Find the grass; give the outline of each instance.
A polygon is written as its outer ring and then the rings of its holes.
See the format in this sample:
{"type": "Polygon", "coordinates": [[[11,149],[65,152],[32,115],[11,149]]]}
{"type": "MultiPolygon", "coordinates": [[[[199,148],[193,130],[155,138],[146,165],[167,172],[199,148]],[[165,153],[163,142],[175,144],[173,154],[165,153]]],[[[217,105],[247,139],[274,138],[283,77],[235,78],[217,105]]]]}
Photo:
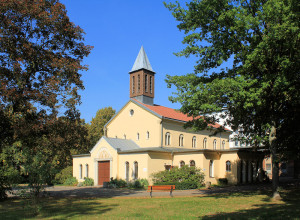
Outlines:
{"type": "Polygon", "coordinates": [[[65,198],[61,199],[53,198],[41,198],[37,203],[31,200],[11,199],[4,202],[0,203],[0,219],[102,219],[196,219],[300,219],[300,189],[295,189],[291,190],[286,190],[282,192],[283,201],[271,201],[269,192],[255,192],[223,194],[196,197],[152,198],[103,198],[75,199],[65,198]]]}

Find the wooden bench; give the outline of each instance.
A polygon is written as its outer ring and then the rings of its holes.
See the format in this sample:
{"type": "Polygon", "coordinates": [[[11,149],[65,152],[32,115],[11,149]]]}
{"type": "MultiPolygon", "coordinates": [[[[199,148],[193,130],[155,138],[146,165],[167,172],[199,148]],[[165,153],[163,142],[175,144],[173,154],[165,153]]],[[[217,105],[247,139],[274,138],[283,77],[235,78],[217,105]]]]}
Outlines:
{"type": "Polygon", "coordinates": [[[172,196],[172,191],[175,190],[175,185],[154,185],[152,186],[148,186],[148,188],[147,192],[150,192],[150,196],[152,199],[152,192],[157,191],[170,191],[170,195],[172,198],[173,194],[172,196]]]}

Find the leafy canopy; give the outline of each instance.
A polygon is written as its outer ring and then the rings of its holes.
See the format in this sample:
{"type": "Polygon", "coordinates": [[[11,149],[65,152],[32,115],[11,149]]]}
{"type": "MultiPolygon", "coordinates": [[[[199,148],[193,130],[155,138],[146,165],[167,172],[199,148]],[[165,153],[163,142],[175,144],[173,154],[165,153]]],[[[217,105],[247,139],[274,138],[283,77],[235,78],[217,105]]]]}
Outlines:
{"type": "Polygon", "coordinates": [[[81,71],[87,70],[87,66],[82,64],[83,59],[90,53],[91,47],[84,44],[84,33],[82,29],[74,24],[69,20],[65,6],[57,0],[26,1],[20,0],[5,0],[0,2],[0,139],[0,176],[1,182],[9,182],[11,172],[6,172],[8,167],[19,169],[21,167],[25,169],[23,173],[27,173],[30,181],[38,187],[49,180],[49,176],[53,176],[53,168],[62,167],[70,162],[70,150],[78,144],[85,131],[80,120],[80,115],[76,107],[80,102],[79,89],[84,89],[81,77],[81,71]],[[6,152],[15,152],[12,156],[6,152]]]}
{"type": "Polygon", "coordinates": [[[295,143],[300,130],[295,121],[300,119],[296,112],[300,109],[299,38],[299,22],[298,1],[290,0],[260,0],[256,1],[242,0],[238,1],[226,0],[195,0],[187,2],[183,7],[180,2],[165,4],[179,23],[178,28],[185,33],[183,43],[187,46],[176,55],[188,57],[193,55],[198,59],[194,73],[187,74],[182,76],[167,76],[167,82],[169,86],[174,85],[177,89],[175,96],[171,97],[171,101],[182,103],[181,111],[196,118],[200,113],[206,115],[206,121],[198,118],[192,121],[189,125],[201,129],[205,128],[209,122],[218,122],[218,118],[210,113],[219,112],[226,108],[220,117],[227,117],[227,124],[236,129],[241,126],[246,137],[252,137],[248,140],[253,146],[262,143],[269,145],[268,132],[273,125],[276,129],[277,147],[286,152],[287,146],[291,149],[297,148],[291,144],[291,140],[295,143]],[[224,63],[228,64],[226,68],[222,68],[224,63]],[[296,130],[289,129],[286,133],[288,126],[296,130]]]}
{"type": "Polygon", "coordinates": [[[104,134],[104,130],[103,130],[105,125],[115,114],[115,110],[111,107],[107,107],[100,109],[97,111],[96,116],[92,118],[91,123],[91,124],[87,126],[88,128],[89,138],[91,146],[94,146],[97,142],[104,134]]]}

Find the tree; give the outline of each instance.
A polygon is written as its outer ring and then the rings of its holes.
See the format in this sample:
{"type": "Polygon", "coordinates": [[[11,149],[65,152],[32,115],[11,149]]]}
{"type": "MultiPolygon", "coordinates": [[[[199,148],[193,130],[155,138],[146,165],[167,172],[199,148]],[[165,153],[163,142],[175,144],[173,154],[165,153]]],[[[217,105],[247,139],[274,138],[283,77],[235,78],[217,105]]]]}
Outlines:
{"type": "Polygon", "coordinates": [[[294,120],[299,118],[298,113],[300,108],[299,39],[299,21],[298,2],[294,0],[241,0],[237,1],[227,0],[192,0],[182,7],[178,2],[165,5],[179,22],[178,28],[186,33],[183,42],[186,46],[177,56],[195,56],[198,60],[193,73],[182,76],[167,76],[168,86],[176,85],[177,91],[171,100],[182,104],[181,111],[195,118],[187,125],[202,130],[209,123],[219,122],[211,112],[220,112],[224,107],[228,110],[222,113],[222,117],[228,116],[226,123],[236,129],[242,126],[244,135],[248,137],[253,147],[264,145],[271,151],[273,167],[272,171],[273,181],[273,195],[278,195],[279,171],[279,160],[284,155],[299,155],[299,124],[294,120]],[[198,118],[199,113],[203,114],[205,118],[198,118]],[[226,62],[228,67],[222,66],[226,62]]]}
{"type": "Polygon", "coordinates": [[[80,71],[87,70],[87,66],[81,64],[84,58],[90,53],[91,47],[84,45],[83,30],[70,21],[64,5],[57,0],[28,1],[18,0],[6,0],[0,2],[0,110],[0,154],[4,157],[11,147],[15,153],[15,158],[8,163],[0,162],[0,174],[4,182],[9,178],[1,173],[7,165],[19,167],[21,162],[22,167],[28,167],[26,172],[37,171],[33,166],[42,168],[48,166],[45,162],[49,159],[48,155],[52,155],[55,150],[50,143],[54,125],[61,122],[58,115],[63,115],[72,124],[79,120],[80,115],[76,107],[80,102],[79,89],[84,89],[80,71]]]}
{"type": "Polygon", "coordinates": [[[106,107],[98,110],[95,117],[93,119],[92,117],[91,123],[92,124],[88,125],[89,134],[90,146],[94,146],[100,138],[104,135],[104,131],[103,130],[106,123],[114,116],[115,112],[115,110],[111,107],[106,107]]]}

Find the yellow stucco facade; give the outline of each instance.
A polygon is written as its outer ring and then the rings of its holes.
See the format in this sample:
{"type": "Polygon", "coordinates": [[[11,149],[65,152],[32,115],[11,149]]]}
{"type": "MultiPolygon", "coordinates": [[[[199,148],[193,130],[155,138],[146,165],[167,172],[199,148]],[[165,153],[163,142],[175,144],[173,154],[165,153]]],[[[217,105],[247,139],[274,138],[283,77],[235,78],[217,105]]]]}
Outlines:
{"type": "MultiPolygon", "coordinates": [[[[84,177],[89,177],[94,179],[95,185],[101,185],[113,178],[124,179],[128,181],[138,178],[146,178],[151,184],[151,175],[156,172],[164,170],[174,166],[191,165],[201,168],[205,175],[205,180],[215,184],[219,178],[227,178],[230,183],[251,181],[255,175],[254,168],[260,166],[257,160],[257,156],[248,152],[229,148],[229,136],[232,131],[226,130],[221,133],[215,134],[209,130],[205,130],[197,132],[184,128],[184,124],[193,118],[177,111],[166,107],[153,104],[154,97],[155,73],[152,68],[143,48],[142,47],[130,73],[130,99],[125,105],[104,127],[104,135],[92,149],[89,154],[79,155],[73,155],[73,176],[77,178],[80,182],[84,180],[84,177]]],[[[213,129],[221,125],[212,125],[213,129]]]]}
{"type": "Polygon", "coordinates": [[[230,183],[236,183],[238,180],[238,162],[240,159],[236,150],[229,149],[229,138],[230,132],[226,131],[214,136],[211,132],[207,130],[196,132],[183,128],[184,122],[177,121],[165,118],[145,107],[132,99],[108,122],[105,128],[106,136],[101,138],[89,153],[91,154],[81,155],[74,155],[73,160],[73,174],[79,181],[83,181],[86,176],[94,179],[95,185],[103,185],[99,177],[99,162],[103,161],[109,163],[109,179],[111,177],[130,181],[136,178],[145,178],[151,183],[151,174],[166,169],[166,166],[179,166],[183,163],[190,166],[192,160],[195,166],[201,168],[205,175],[205,181],[209,181],[213,184],[217,183],[217,178],[227,178],[230,183]],[[225,167],[228,160],[231,165],[230,171],[225,167]],[[168,144],[166,141],[166,134],[169,134],[170,138],[168,144]]]}

